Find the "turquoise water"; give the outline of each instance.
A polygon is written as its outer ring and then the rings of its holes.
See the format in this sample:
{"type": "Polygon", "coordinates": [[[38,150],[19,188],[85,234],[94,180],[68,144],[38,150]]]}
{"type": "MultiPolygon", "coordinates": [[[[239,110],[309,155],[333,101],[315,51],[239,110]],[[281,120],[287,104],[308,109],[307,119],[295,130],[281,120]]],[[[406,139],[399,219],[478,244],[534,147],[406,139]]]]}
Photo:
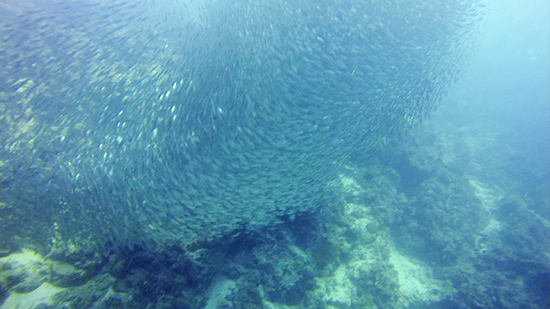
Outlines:
{"type": "Polygon", "coordinates": [[[62,307],[275,308],[548,308],[549,253],[548,32],[548,4],[535,0],[526,4],[462,1],[419,4],[396,1],[236,1],[149,1],[141,3],[84,0],[62,2],[8,1],[0,5],[0,97],[2,146],[0,150],[0,296],[5,308],[44,306],[62,307]]]}

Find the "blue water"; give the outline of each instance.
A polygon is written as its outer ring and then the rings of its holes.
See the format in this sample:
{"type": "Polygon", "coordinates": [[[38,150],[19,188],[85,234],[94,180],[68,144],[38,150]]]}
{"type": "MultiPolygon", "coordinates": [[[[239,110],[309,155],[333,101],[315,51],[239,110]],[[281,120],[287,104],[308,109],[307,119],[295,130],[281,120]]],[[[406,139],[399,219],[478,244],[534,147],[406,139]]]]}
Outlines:
{"type": "Polygon", "coordinates": [[[5,309],[49,304],[55,307],[288,308],[547,308],[549,291],[549,79],[548,4],[543,1],[482,3],[475,1],[415,3],[359,1],[194,1],[158,0],[141,3],[93,0],[57,2],[9,1],[0,4],[0,140],[0,299],[5,309]]]}

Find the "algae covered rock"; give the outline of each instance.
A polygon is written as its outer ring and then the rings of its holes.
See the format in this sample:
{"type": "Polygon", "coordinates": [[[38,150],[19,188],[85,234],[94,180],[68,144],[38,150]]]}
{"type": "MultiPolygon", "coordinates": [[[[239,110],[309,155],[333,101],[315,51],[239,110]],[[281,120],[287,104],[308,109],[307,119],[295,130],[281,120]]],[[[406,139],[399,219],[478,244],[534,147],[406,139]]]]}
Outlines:
{"type": "Polygon", "coordinates": [[[6,297],[5,305],[10,306],[20,306],[25,307],[45,302],[48,303],[54,303],[53,296],[71,287],[77,287],[86,283],[88,279],[86,271],[78,269],[71,265],[58,261],[45,258],[33,250],[25,249],[20,252],[14,253],[0,259],[0,278],[2,285],[2,289],[6,297]]]}

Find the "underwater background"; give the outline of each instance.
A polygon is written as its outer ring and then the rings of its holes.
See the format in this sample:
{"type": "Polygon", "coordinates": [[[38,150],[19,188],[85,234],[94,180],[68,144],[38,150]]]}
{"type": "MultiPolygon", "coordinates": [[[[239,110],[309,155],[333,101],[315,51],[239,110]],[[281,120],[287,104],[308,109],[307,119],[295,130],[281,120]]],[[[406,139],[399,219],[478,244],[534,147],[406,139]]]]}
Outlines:
{"type": "Polygon", "coordinates": [[[458,0],[450,1],[352,0],[289,1],[279,0],[152,0],[137,2],[122,0],[2,0],[0,10],[0,308],[548,308],[550,272],[549,3],[543,0],[458,0]]]}

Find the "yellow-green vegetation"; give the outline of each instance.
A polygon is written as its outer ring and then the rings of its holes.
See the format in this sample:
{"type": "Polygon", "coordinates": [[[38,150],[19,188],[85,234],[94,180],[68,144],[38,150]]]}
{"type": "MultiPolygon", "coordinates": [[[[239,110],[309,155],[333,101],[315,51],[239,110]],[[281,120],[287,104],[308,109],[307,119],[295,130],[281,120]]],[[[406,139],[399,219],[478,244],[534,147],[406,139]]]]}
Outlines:
{"type": "Polygon", "coordinates": [[[0,279],[5,289],[9,291],[21,293],[27,293],[33,291],[43,283],[47,282],[60,287],[67,287],[80,285],[86,282],[86,271],[78,269],[69,264],[45,258],[35,251],[28,249],[24,249],[19,252],[0,258],[0,279]]]}
{"type": "Polygon", "coordinates": [[[85,307],[90,307],[94,304],[103,304],[99,307],[109,307],[110,301],[119,300],[123,297],[130,300],[124,293],[118,293],[113,290],[114,278],[108,274],[102,274],[95,276],[89,276],[89,273],[70,264],[45,257],[30,249],[22,249],[22,250],[0,259],[0,280],[3,290],[3,303],[0,308],[33,308],[46,306],[76,308],[85,307]]]}
{"type": "Polygon", "coordinates": [[[48,282],[43,283],[37,288],[29,292],[23,293],[15,292],[11,293],[1,306],[2,309],[15,308],[33,308],[47,306],[55,306],[57,305],[53,298],[57,294],[65,290],[65,288],[61,288],[53,285],[48,282]]]}

